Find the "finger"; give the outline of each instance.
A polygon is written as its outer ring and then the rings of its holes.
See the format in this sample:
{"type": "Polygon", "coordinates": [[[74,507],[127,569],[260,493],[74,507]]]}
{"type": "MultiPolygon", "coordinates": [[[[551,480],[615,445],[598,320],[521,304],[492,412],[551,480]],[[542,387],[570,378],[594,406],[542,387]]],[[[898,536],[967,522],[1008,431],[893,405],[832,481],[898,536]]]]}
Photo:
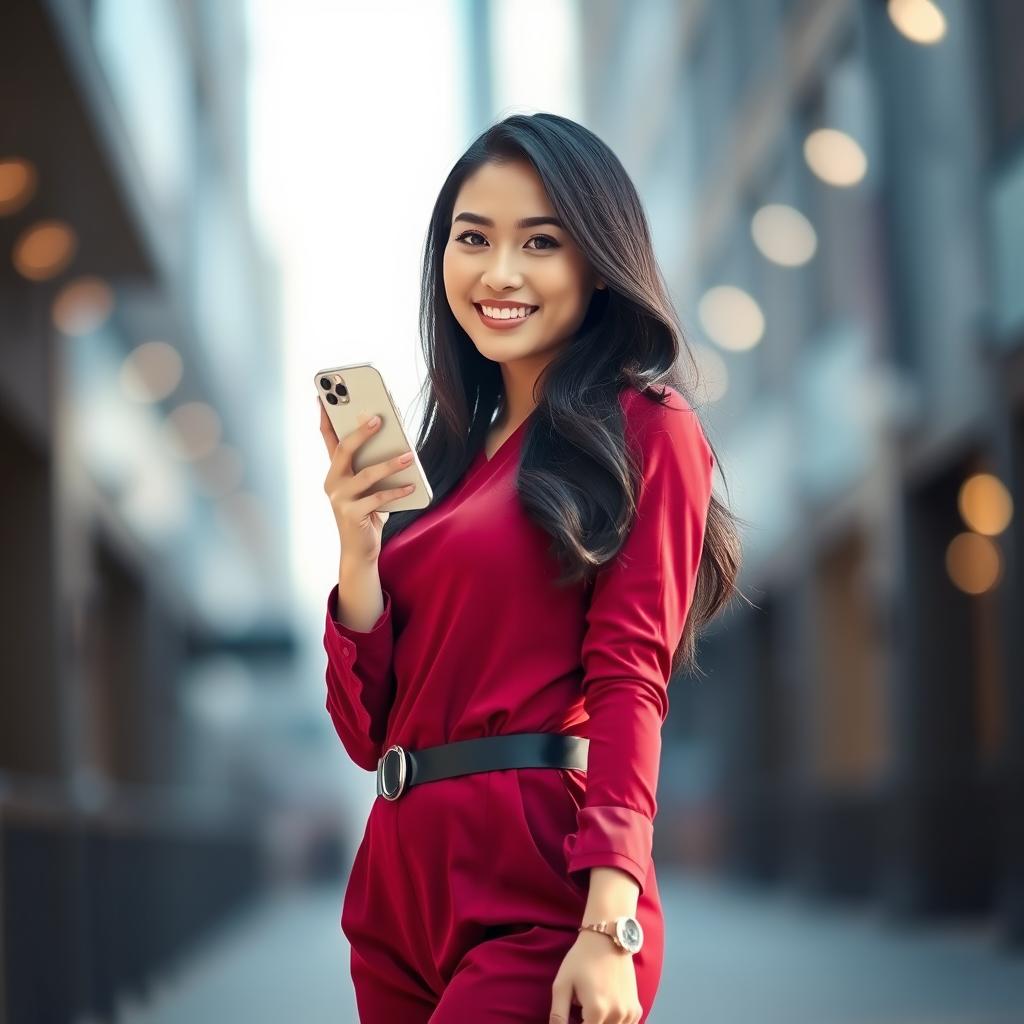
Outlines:
{"type": "Polygon", "coordinates": [[[389,502],[412,493],[415,488],[415,484],[411,484],[393,488],[389,488],[370,494],[351,503],[352,514],[359,520],[377,510],[383,505],[389,502]]]}
{"type": "Polygon", "coordinates": [[[330,472],[337,472],[343,474],[351,472],[352,459],[356,450],[374,433],[380,429],[381,421],[378,416],[376,423],[372,423],[365,412],[361,411],[356,415],[361,424],[355,429],[347,433],[339,440],[331,456],[332,464],[330,472]]]}
{"type": "Polygon", "coordinates": [[[407,468],[413,463],[412,451],[409,458],[404,458],[406,453],[402,453],[389,459],[365,467],[353,475],[353,479],[356,483],[358,491],[367,489],[378,482],[407,468]]]}
{"type": "Polygon", "coordinates": [[[320,412],[320,430],[325,443],[328,456],[332,457],[338,443],[338,439],[332,423],[328,415],[324,404],[318,397],[317,402],[320,412]]]}
{"type": "Polygon", "coordinates": [[[572,991],[571,985],[556,982],[552,988],[552,1001],[548,1024],[568,1024],[572,991]]]}

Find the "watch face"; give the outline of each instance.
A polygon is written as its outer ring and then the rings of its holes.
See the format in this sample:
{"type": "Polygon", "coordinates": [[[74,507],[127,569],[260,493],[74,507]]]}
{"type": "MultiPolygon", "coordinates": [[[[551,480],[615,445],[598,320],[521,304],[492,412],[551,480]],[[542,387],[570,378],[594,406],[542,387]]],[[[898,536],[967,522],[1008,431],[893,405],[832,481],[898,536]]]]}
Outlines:
{"type": "Polygon", "coordinates": [[[627,916],[619,919],[616,925],[617,936],[621,944],[631,953],[637,953],[643,944],[643,930],[636,918],[627,916]]]}

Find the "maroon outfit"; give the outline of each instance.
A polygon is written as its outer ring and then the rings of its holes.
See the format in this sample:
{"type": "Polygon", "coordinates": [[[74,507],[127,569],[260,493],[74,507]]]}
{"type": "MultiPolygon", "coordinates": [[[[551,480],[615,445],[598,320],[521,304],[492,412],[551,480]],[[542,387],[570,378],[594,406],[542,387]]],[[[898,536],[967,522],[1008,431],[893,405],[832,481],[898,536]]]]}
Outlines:
{"type": "Polygon", "coordinates": [[[393,803],[379,796],[372,807],[345,894],[340,925],[351,944],[351,969],[363,1023],[547,1021],[555,975],[583,920],[591,866],[613,866],[628,872],[641,887],[637,916],[646,932],[643,949],[633,958],[645,1020],[660,981],[663,958],[663,918],[651,853],[656,789],[670,662],[691,605],[702,548],[715,462],[696,415],[673,388],[666,408],[629,387],[620,392],[628,443],[644,468],[636,520],[622,549],[590,585],[554,586],[558,571],[547,534],[525,517],[514,489],[519,450],[534,413],[511,434],[489,461],[481,449],[456,487],[383,547],[378,564],[385,610],[369,632],[354,631],[337,622],[337,584],[329,594],[325,628],[327,708],[351,760],[370,771],[390,743],[416,749],[482,736],[526,732],[554,732],[590,737],[588,769],[528,768],[479,773],[412,786],[393,803]]]}

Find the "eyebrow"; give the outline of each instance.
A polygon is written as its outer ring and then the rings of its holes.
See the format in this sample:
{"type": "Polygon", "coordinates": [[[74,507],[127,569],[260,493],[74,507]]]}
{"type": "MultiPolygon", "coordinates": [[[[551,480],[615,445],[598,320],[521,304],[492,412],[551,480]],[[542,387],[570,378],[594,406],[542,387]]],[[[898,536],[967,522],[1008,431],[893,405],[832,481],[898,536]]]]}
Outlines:
{"type": "MultiPolygon", "coordinates": [[[[566,231],[565,226],[557,217],[543,215],[523,218],[515,222],[515,229],[520,230],[541,225],[551,225],[566,231]]],[[[453,225],[458,221],[462,221],[488,227],[494,227],[494,220],[474,213],[464,211],[455,216],[452,221],[453,225]]]]}

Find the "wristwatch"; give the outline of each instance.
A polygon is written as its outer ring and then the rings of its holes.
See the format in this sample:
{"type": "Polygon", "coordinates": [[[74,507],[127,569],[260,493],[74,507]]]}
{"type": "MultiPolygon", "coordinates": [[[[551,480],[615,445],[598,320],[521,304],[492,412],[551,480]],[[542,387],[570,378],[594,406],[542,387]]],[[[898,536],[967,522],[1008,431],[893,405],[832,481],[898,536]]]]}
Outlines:
{"type": "Polygon", "coordinates": [[[638,920],[632,916],[622,916],[613,920],[581,925],[577,931],[592,930],[608,935],[618,947],[633,955],[641,950],[643,943],[643,930],[638,920]]]}

